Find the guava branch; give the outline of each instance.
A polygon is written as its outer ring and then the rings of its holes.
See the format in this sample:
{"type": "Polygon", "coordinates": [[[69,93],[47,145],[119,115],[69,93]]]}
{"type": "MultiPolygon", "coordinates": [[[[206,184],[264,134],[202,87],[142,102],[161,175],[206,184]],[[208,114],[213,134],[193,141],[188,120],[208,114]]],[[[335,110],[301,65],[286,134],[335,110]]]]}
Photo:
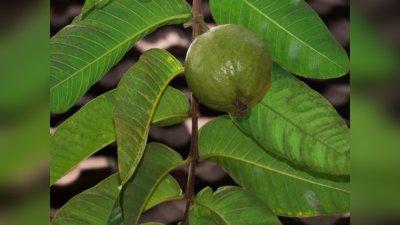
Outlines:
{"type": "MultiPolygon", "coordinates": [[[[199,105],[197,100],[192,93],[191,98],[191,102],[190,115],[192,119],[192,130],[191,145],[189,154],[189,158],[192,160],[190,164],[188,177],[185,195],[186,199],[185,209],[181,224],[182,225],[188,225],[189,212],[192,200],[194,196],[194,191],[195,169],[197,160],[199,156],[198,155],[198,119],[200,116],[199,105]]],[[[201,0],[193,0],[192,10],[193,14],[193,20],[192,18],[193,23],[192,28],[192,42],[200,35],[201,31],[201,27],[199,23],[199,18],[202,18],[201,5],[201,0]]]]}

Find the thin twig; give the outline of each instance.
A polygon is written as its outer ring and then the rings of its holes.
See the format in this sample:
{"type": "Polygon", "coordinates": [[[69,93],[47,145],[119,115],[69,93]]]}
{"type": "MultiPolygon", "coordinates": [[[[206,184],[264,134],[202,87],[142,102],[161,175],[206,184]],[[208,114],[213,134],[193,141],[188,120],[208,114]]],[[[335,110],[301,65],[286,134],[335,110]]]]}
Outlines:
{"type": "MultiPolygon", "coordinates": [[[[191,98],[191,102],[190,115],[192,119],[192,130],[191,145],[190,149],[189,156],[192,160],[190,164],[185,196],[186,198],[186,202],[184,214],[182,220],[181,225],[188,225],[189,212],[191,204],[192,199],[194,196],[194,188],[195,170],[196,162],[198,158],[198,119],[200,115],[198,102],[196,98],[192,94],[191,98]]],[[[201,0],[193,0],[192,13],[193,11],[193,17],[192,21],[194,21],[192,28],[192,42],[200,35],[201,31],[201,25],[197,22],[199,17],[202,16],[201,7],[201,0]]]]}

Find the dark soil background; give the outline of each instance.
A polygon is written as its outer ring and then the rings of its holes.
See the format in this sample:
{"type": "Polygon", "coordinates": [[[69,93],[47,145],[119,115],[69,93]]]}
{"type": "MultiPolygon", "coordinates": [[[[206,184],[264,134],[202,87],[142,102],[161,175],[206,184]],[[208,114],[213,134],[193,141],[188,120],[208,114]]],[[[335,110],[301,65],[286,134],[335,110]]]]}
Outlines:
{"type": "MultiPolygon", "coordinates": [[[[147,36],[136,44],[99,82],[92,86],[85,96],[81,99],[67,112],[63,114],[50,114],[51,134],[64,121],[76,112],[85,104],[97,96],[116,88],[120,79],[128,69],[136,63],[143,52],[151,48],[162,48],[170,52],[183,63],[191,40],[191,29],[185,29],[181,24],[161,27],[147,36]]],[[[77,194],[91,187],[117,171],[117,144],[113,143],[98,152],[92,157],[80,165],[57,184],[50,188],[50,215],[51,219],[66,202],[77,194]]],[[[317,12],[328,27],[332,34],[350,55],[350,0],[308,0],[307,3],[317,12]]],[[[350,127],[350,75],[348,74],[340,78],[328,80],[309,79],[298,77],[309,86],[323,95],[335,108],[350,127]]],[[[190,139],[191,121],[188,119],[183,123],[169,127],[151,127],[148,141],[166,144],[181,154],[183,158],[187,158],[190,146],[190,139]]],[[[85,0],[50,0],[51,15],[50,20],[50,36],[54,36],[57,32],[72,21],[81,11],[85,0]]],[[[197,192],[207,186],[211,187],[215,190],[220,186],[237,185],[222,169],[213,163],[204,162],[198,164],[196,171],[195,191],[197,192]]],[[[143,214],[139,223],[150,222],[160,222],[166,224],[177,224],[182,217],[184,202],[169,202],[158,206],[143,214]]],[[[295,224],[343,225],[350,224],[350,213],[340,215],[306,218],[280,218],[284,225],[295,224]]],[[[199,120],[200,126],[215,117],[225,114],[225,113],[208,108],[201,104],[200,111],[202,116],[199,120]]],[[[180,90],[190,99],[190,91],[187,86],[184,75],[178,75],[169,85],[180,90]]],[[[185,190],[188,166],[174,170],[172,174],[179,183],[183,191],[185,190]]],[[[202,6],[205,20],[209,27],[216,26],[211,14],[208,0],[202,0],[202,6]]]]}

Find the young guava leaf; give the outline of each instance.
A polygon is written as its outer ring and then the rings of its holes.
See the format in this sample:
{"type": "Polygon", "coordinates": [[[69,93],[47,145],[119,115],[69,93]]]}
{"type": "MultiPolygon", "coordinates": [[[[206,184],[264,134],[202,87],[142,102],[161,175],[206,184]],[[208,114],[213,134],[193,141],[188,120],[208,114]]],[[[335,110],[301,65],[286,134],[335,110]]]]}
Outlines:
{"type": "Polygon", "coordinates": [[[350,174],[350,131],[343,120],[329,102],[318,93],[297,79],[277,64],[274,62],[271,86],[269,90],[262,100],[255,106],[250,109],[250,115],[245,118],[239,118],[232,114],[230,115],[240,129],[251,136],[268,150],[278,156],[285,158],[298,165],[307,167],[314,171],[324,173],[339,175],[343,175],[350,174]]]}
{"type": "MultiPolygon", "coordinates": [[[[129,49],[131,49],[136,42],[159,27],[168,24],[179,24],[187,22],[191,19],[191,8],[185,0],[174,0],[152,1],[144,3],[138,0],[126,0],[112,1],[108,0],[106,5],[100,8],[94,7],[90,12],[83,16],[76,17],[72,23],[61,30],[50,41],[50,111],[56,113],[61,113],[65,112],[77,102],[87,91],[96,82],[113,66],[118,62],[129,49]]],[[[92,1],[93,4],[100,1],[92,1]]],[[[94,6],[87,2],[88,6],[94,6]]]]}
{"type": "Polygon", "coordinates": [[[176,58],[166,51],[161,49],[151,49],[142,54],[139,60],[123,77],[118,85],[113,116],[116,124],[116,129],[118,144],[118,161],[121,178],[123,185],[127,182],[135,170],[142,156],[147,140],[148,132],[155,110],[160,99],[169,82],[177,75],[185,71],[181,64],[176,58]]]}
{"type": "Polygon", "coordinates": [[[345,75],[349,69],[349,60],[346,52],[341,46],[332,36],[323,22],[315,12],[302,0],[225,0],[210,0],[210,6],[213,17],[218,25],[229,24],[236,24],[248,28],[261,37],[268,47],[272,57],[272,59],[290,71],[300,76],[325,79],[339,77],[345,75]]]}
{"type": "Polygon", "coordinates": [[[199,132],[199,151],[200,161],[206,160],[211,161],[221,166],[242,188],[256,196],[267,204],[275,214],[282,216],[293,217],[305,217],[321,215],[330,215],[343,213],[350,210],[350,176],[345,175],[337,176],[322,173],[318,173],[307,168],[295,165],[289,161],[273,154],[255,141],[238,128],[228,116],[224,116],[213,119],[201,128],[199,132]]]}
{"type": "MultiPolygon", "coordinates": [[[[77,113],[72,116],[61,125],[50,138],[50,186],[85,159],[104,147],[116,140],[115,122],[112,116],[116,91],[112,90],[96,98],[81,108],[77,113]]],[[[182,92],[171,87],[167,86],[166,90],[164,91],[158,104],[151,125],[162,126],[167,126],[179,123],[188,117],[188,112],[190,108],[189,102],[182,92]]]]}
{"type": "Polygon", "coordinates": [[[183,165],[190,164],[189,160],[184,161],[178,153],[164,145],[157,143],[151,143],[147,145],[143,158],[134,174],[123,187],[119,195],[119,201],[115,202],[107,224],[109,225],[132,224],[137,224],[140,214],[144,211],[154,206],[163,202],[180,199],[183,200],[182,192],[177,182],[169,174],[170,171],[183,165]]]}
{"type": "Polygon", "coordinates": [[[280,225],[281,223],[277,217],[266,204],[255,196],[239,187],[229,186],[221,187],[213,194],[212,190],[209,186],[205,188],[197,194],[194,207],[190,210],[189,223],[193,225],[199,224],[216,225],[224,224],[223,225],[239,224],[256,225],[262,224],[275,225],[280,225]]]}

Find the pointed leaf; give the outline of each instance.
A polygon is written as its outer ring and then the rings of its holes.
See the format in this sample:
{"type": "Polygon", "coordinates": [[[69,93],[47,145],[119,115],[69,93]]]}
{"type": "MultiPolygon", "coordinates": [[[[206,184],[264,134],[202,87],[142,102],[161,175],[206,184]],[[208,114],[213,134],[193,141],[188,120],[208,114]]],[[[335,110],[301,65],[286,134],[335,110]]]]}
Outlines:
{"type": "Polygon", "coordinates": [[[228,116],[223,116],[212,120],[202,127],[199,132],[199,153],[200,157],[199,161],[208,160],[214,162],[219,165],[243,188],[253,194],[266,203],[276,215],[295,217],[304,217],[322,215],[329,215],[343,213],[350,210],[350,176],[337,176],[315,172],[307,168],[295,165],[287,160],[276,156],[257,143],[250,137],[244,133],[232,122],[228,116]]]}
{"type": "Polygon", "coordinates": [[[75,114],[58,127],[58,128],[50,138],[50,187],[59,179],[66,174],[81,162],[96,152],[116,140],[115,125],[112,115],[114,106],[115,90],[114,90],[101,95],[84,106],[75,114]]]}
{"type": "Polygon", "coordinates": [[[157,186],[154,192],[151,193],[151,197],[146,203],[145,208],[144,206],[144,211],[146,211],[154,207],[155,206],[167,201],[171,200],[171,199],[182,195],[182,191],[177,181],[169,174],[167,174],[157,186]]]}
{"type": "MultiPolygon", "coordinates": [[[[84,106],[74,115],[62,124],[55,132],[50,139],[50,186],[85,159],[112,142],[116,140],[115,123],[112,115],[114,107],[115,89],[96,98],[84,106]]],[[[183,93],[173,88],[168,86],[162,95],[151,124],[154,125],[171,125],[182,122],[187,117],[190,106],[188,101],[183,93]]]]}
{"type": "MultiPolygon", "coordinates": [[[[147,202],[145,208],[144,206],[143,212],[155,206],[164,202],[170,201],[181,198],[183,201],[182,191],[179,186],[177,182],[171,175],[167,174],[158,185],[152,194],[151,194],[150,198],[147,202]]],[[[122,217],[120,205],[119,194],[114,203],[108,218],[107,225],[122,225],[122,217]]]]}
{"type": "Polygon", "coordinates": [[[333,78],[342,76],[346,74],[349,68],[349,60],[347,54],[337,41],[332,37],[324,23],[314,11],[302,0],[211,0],[210,5],[213,16],[218,25],[229,24],[235,24],[243,26],[250,29],[261,37],[268,47],[273,60],[292,72],[301,76],[317,78],[333,78]]]}
{"type": "Polygon", "coordinates": [[[315,171],[325,173],[338,175],[343,174],[350,174],[350,131],[343,120],[329,102],[318,93],[291,75],[285,70],[275,63],[274,64],[271,87],[262,100],[255,106],[251,110],[250,115],[245,118],[238,118],[231,114],[232,118],[239,127],[267,149],[277,155],[287,159],[298,165],[306,166],[315,171]]]}
{"type": "Polygon", "coordinates": [[[182,194],[179,186],[175,180],[168,174],[171,170],[190,163],[189,160],[184,161],[178,153],[164,145],[157,143],[151,143],[147,145],[143,158],[134,174],[122,188],[119,199],[119,204],[115,203],[111,214],[108,220],[108,225],[126,224],[136,224],[142,212],[162,202],[180,198],[176,197],[182,194]],[[151,195],[152,199],[148,199],[151,195]],[[156,188],[160,189],[155,191],[156,188]]]}
{"type": "Polygon", "coordinates": [[[226,187],[220,187],[213,195],[212,188],[208,187],[199,192],[195,201],[195,205],[191,210],[189,221],[191,225],[202,224],[212,225],[213,224],[217,225],[222,224],[226,225],[237,224],[259,225],[260,224],[277,225],[281,224],[279,220],[272,212],[267,205],[256,197],[239,187],[228,186],[226,187]]]}
{"type": "Polygon", "coordinates": [[[169,86],[168,85],[165,91],[164,91],[158,104],[156,110],[152,119],[151,125],[160,126],[170,126],[182,122],[189,117],[188,113],[190,109],[190,105],[188,100],[184,94],[180,91],[169,86]]]}
{"type": "Polygon", "coordinates": [[[118,195],[119,192],[118,187],[120,184],[120,179],[119,174],[114,174],[103,181],[96,186],[90,189],[85,191],[71,199],[66,205],[62,207],[53,220],[51,225],[64,225],[66,224],[70,225],[77,224],[75,225],[84,224],[94,224],[99,225],[103,224],[105,225],[110,211],[113,205],[115,199],[118,195]]]}
{"type": "Polygon", "coordinates": [[[102,8],[93,8],[90,13],[86,14],[83,19],[81,14],[69,25],[64,28],[50,40],[50,111],[57,113],[61,113],[67,111],[96,82],[114,65],[118,62],[129,49],[139,40],[159,27],[168,24],[180,24],[191,20],[191,9],[185,0],[173,0],[153,1],[143,2],[139,0],[119,0],[110,2],[102,8]]]}
{"type": "Polygon", "coordinates": [[[157,105],[168,83],[177,75],[185,71],[181,63],[165,50],[157,49],[150,49],[143,54],[140,59],[124,76],[118,85],[115,103],[114,114],[114,119],[116,123],[116,128],[118,140],[118,158],[119,168],[122,182],[124,185],[132,175],[136,168],[141,158],[146,145],[149,127],[157,105]]]}
{"type": "Polygon", "coordinates": [[[103,6],[104,6],[112,1],[113,0],[86,0],[84,6],[82,10],[82,14],[84,15],[90,11],[88,10],[90,10],[95,7],[99,7],[99,8],[103,6]]]}
{"type": "MultiPolygon", "coordinates": [[[[107,218],[108,218],[115,200],[118,196],[119,190],[118,188],[121,183],[119,174],[114,174],[107,178],[97,185],[89,190],[85,191],[71,199],[66,205],[62,207],[53,220],[52,225],[63,224],[87,224],[106,225],[107,218]]],[[[179,185],[176,185],[177,183],[174,178],[167,175],[160,183],[165,185],[159,185],[153,193],[166,192],[166,195],[151,195],[149,202],[153,202],[168,201],[168,198],[174,197],[179,195],[180,191],[179,185]]]]}

